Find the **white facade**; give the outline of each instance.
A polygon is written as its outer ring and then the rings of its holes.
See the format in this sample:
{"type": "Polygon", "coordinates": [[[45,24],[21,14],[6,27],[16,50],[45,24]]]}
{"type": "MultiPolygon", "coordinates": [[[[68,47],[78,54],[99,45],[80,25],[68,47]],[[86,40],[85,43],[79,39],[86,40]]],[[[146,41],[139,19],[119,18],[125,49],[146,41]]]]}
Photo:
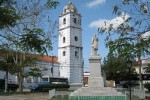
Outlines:
{"type": "MultiPolygon", "coordinates": [[[[45,62],[39,61],[41,62],[37,62],[36,67],[42,70],[43,69],[44,69],[46,70],[41,72],[43,76],[41,77],[46,77],[44,76],[49,77],[59,77],[59,66],[57,62],[52,63],[54,62],[45,62]]],[[[34,77],[36,78],[32,77],[26,77],[28,78],[24,78],[24,83],[23,84],[25,88],[27,88],[31,86],[32,85],[42,83],[42,79],[39,77],[34,77]]],[[[28,71],[29,71],[29,69],[25,69],[28,71]]]]}
{"type": "MultiPolygon", "coordinates": [[[[17,83],[17,80],[16,75],[14,75],[8,74],[8,82],[11,83],[17,83]]],[[[5,71],[0,71],[0,79],[5,79],[6,73],[5,71]]]]}
{"type": "MultiPolygon", "coordinates": [[[[36,62],[36,67],[44,71],[41,72],[43,76],[50,77],[59,77],[59,63],[57,61],[57,57],[49,56],[41,56],[41,60],[40,58],[39,61],[36,62]],[[44,69],[46,70],[43,70],[44,69]]],[[[24,88],[28,88],[32,85],[41,83],[42,81],[43,80],[39,77],[34,77],[28,76],[30,77],[24,78],[24,82],[23,83],[24,88]]],[[[18,80],[16,75],[13,75],[9,74],[8,77],[8,82],[13,83],[18,83],[18,80]]],[[[2,71],[0,71],[0,79],[4,79],[6,74],[6,72],[2,71]]],[[[28,73],[30,71],[29,67],[27,67],[24,69],[24,73],[28,73]]],[[[2,56],[0,56],[0,60],[2,60],[5,58],[2,56]]]]}
{"type": "Polygon", "coordinates": [[[63,12],[59,17],[59,34],[58,51],[58,61],[60,65],[60,77],[63,77],[68,78],[70,85],[77,84],[82,84],[83,76],[83,64],[82,47],[82,35],[81,20],[81,16],[77,11],[76,7],[70,2],[64,7],[63,12]]]}

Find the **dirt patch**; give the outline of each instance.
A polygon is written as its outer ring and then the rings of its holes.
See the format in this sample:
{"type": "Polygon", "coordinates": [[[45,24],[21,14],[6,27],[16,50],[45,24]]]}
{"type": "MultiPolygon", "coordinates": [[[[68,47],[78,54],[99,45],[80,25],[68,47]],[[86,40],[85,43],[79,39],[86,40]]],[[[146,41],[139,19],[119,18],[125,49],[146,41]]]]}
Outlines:
{"type": "Polygon", "coordinates": [[[8,96],[0,96],[0,100],[47,100],[48,98],[48,93],[32,93],[28,94],[15,94],[8,96]]]}
{"type": "MultiPolygon", "coordinates": [[[[0,100],[48,100],[49,94],[48,92],[42,92],[38,93],[40,92],[35,93],[31,93],[27,92],[28,93],[20,94],[14,94],[6,96],[0,96],[0,100]]],[[[70,91],[56,91],[56,95],[69,95],[70,93],[70,91]]]]}

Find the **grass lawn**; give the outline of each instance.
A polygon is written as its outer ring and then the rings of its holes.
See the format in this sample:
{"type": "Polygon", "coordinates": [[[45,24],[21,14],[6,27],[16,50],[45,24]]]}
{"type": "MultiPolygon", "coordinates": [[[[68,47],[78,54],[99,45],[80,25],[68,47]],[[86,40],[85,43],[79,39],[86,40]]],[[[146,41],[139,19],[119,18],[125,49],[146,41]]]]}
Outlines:
{"type": "Polygon", "coordinates": [[[66,95],[58,95],[54,97],[50,100],[69,100],[68,97],[70,96],[66,95]]]}

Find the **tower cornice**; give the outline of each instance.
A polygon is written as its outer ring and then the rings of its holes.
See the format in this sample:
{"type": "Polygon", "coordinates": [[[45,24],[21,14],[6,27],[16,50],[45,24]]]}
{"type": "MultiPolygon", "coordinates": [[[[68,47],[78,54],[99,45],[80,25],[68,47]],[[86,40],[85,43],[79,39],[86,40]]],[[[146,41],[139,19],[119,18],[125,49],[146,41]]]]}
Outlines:
{"type": "Polygon", "coordinates": [[[59,29],[59,31],[69,28],[76,28],[82,30],[82,28],[71,26],[67,26],[67,27],[59,29]]]}
{"type": "Polygon", "coordinates": [[[79,16],[82,17],[81,14],[73,12],[69,12],[65,13],[60,13],[62,14],[58,17],[62,17],[68,14],[72,14],[70,13],[75,14],[79,16]]]}
{"type": "Polygon", "coordinates": [[[84,48],[81,46],[69,45],[61,47],[57,47],[59,48],[64,48],[71,47],[82,48],[80,49],[84,48]]]}

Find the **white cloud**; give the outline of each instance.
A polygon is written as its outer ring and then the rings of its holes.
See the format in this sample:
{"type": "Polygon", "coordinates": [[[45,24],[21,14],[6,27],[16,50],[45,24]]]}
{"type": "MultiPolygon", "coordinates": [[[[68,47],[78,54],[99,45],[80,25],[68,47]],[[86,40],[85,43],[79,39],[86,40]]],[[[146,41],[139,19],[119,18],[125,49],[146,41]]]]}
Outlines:
{"type": "Polygon", "coordinates": [[[106,19],[99,19],[92,22],[91,22],[89,26],[92,28],[99,28],[100,27],[107,28],[111,25],[109,24],[113,24],[113,26],[114,30],[116,28],[121,24],[128,18],[129,18],[129,15],[126,15],[122,14],[121,16],[114,18],[110,20],[106,19]]]}
{"type": "Polygon", "coordinates": [[[150,38],[150,31],[147,32],[142,35],[142,38],[146,38],[144,39],[150,38]]]}
{"type": "Polygon", "coordinates": [[[107,1],[105,0],[92,0],[91,2],[87,3],[87,5],[90,9],[91,8],[104,3],[107,1]]]}

